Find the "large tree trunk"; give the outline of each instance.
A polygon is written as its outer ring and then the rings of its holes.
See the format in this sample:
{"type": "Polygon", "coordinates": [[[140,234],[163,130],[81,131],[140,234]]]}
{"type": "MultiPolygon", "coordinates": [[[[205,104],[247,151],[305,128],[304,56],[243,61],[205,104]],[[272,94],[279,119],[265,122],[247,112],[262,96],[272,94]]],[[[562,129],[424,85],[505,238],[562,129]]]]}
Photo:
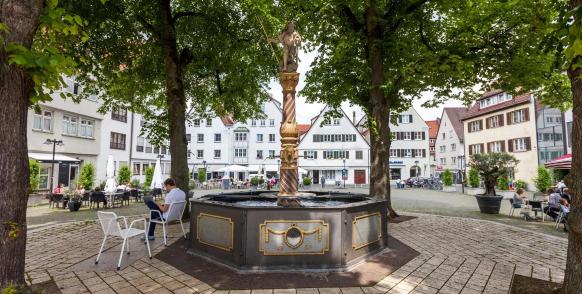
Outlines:
{"type": "Polygon", "coordinates": [[[383,88],[382,87],[385,81],[384,75],[383,54],[381,47],[382,35],[382,29],[378,22],[378,15],[376,3],[373,0],[366,12],[366,24],[368,63],[370,70],[371,83],[369,93],[368,113],[370,113],[377,127],[377,133],[371,132],[371,159],[370,195],[379,198],[388,200],[388,210],[391,218],[398,216],[392,208],[390,194],[389,153],[390,145],[390,136],[389,117],[390,113],[391,99],[386,99],[383,88]]]}
{"type": "MultiPolygon", "coordinates": [[[[8,55],[0,46],[0,106],[0,139],[0,169],[0,290],[10,284],[24,284],[25,253],[26,245],[26,212],[28,196],[28,179],[29,172],[27,142],[27,113],[31,91],[34,85],[30,74],[14,65],[8,65],[8,55]]],[[[38,25],[43,6],[43,1],[6,0],[0,2],[0,22],[8,26],[10,32],[4,40],[8,43],[15,43],[30,48],[38,25]]]]}
{"type": "MultiPolygon", "coordinates": [[[[170,137],[171,167],[171,176],[175,180],[178,187],[188,195],[188,188],[189,180],[188,173],[186,127],[186,102],[183,78],[183,67],[178,53],[176,35],[172,19],[172,13],[169,0],[159,0],[161,29],[160,32],[160,43],[164,60],[166,91],[166,101],[168,109],[170,137]]],[[[187,208],[185,214],[189,214],[189,201],[187,201],[187,208]]]]}
{"type": "MultiPolygon", "coordinates": [[[[582,146],[582,80],[579,78],[582,73],[582,69],[569,69],[568,74],[570,79],[573,97],[572,155],[573,154],[571,171],[569,175],[569,180],[568,184],[572,197],[571,209],[567,220],[569,228],[568,249],[565,277],[563,287],[564,293],[582,293],[582,200],[578,194],[582,187],[582,156],[575,156],[582,146]]],[[[581,59],[579,56],[572,64],[581,59]]],[[[578,5],[580,1],[571,1],[578,5]]]]}

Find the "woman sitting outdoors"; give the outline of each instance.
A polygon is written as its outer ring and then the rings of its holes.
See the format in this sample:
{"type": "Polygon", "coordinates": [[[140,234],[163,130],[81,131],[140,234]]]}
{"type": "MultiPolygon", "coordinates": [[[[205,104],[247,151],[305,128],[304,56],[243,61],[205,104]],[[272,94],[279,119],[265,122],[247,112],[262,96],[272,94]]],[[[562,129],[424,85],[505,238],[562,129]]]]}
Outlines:
{"type": "Polygon", "coordinates": [[[520,214],[524,215],[527,221],[530,221],[534,219],[529,215],[529,214],[531,210],[531,206],[527,203],[529,202],[524,192],[526,191],[522,188],[520,188],[514,193],[513,200],[513,207],[516,208],[521,208],[520,214]]]}

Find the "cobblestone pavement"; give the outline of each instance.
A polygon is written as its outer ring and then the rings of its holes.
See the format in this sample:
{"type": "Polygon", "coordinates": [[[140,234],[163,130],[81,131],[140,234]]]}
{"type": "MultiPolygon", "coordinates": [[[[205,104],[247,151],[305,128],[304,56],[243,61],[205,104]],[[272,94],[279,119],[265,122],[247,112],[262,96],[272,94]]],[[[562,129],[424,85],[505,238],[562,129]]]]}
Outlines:
{"type": "MultiPolygon", "coordinates": [[[[352,288],[289,289],[216,291],[206,284],[157,259],[142,258],[120,271],[102,271],[74,272],[66,268],[95,256],[100,245],[102,233],[97,223],[93,222],[59,224],[30,231],[27,250],[26,269],[30,282],[36,284],[53,279],[63,293],[213,293],[217,294],[274,293],[427,293],[508,293],[513,273],[562,283],[565,268],[567,240],[493,222],[473,219],[419,214],[418,218],[397,224],[390,224],[389,233],[418,251],[420,255],[385,278],[374,287],[352,288]]],[[[170,236],[179,237],[179,226],[173,224],[170,228],[170,236]]],[[[152,250],[152,256],[162,250],[162,246],[152,250]]],[[[119,245],[117,241],[108,243],[107,248],[119,245]]],[[[169,243],[178,239],[170,238],[169,243]]]]}

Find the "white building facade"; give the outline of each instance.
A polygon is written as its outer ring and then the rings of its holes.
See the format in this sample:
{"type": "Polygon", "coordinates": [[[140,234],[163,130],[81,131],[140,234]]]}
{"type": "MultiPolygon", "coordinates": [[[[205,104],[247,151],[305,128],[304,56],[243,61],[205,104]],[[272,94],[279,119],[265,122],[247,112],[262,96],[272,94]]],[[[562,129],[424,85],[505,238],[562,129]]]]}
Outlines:
{"type": "Polygon", "coordinates": [[[447,169],[454,173],[457,180],[461,179],[460,175],[464,169],[464,140],[463,125],[461,118],[467,113],[467,108],[456,107],[454,108],[444,108],[443,111],[437,135],[435,146],[437,166],[436,165],[435,173],[439,173],[447,169]]]}
{"type": "Polygon", "coordinates": [[[307,176],[311,177],[314,184],[321,184],[322,179],[325,179],[326,185],[342,184],[353,185],[361,185],[369,183],[369,157],[370,145],[346,114],[342,111],[342,116],[339,118],[333,118],[326,120],[324,117],[329,107],[325,107],[316,118],[312,120],[311,128],[303,135],[298,147],[299,160],[298,165],[308,172],[307,176]]]}

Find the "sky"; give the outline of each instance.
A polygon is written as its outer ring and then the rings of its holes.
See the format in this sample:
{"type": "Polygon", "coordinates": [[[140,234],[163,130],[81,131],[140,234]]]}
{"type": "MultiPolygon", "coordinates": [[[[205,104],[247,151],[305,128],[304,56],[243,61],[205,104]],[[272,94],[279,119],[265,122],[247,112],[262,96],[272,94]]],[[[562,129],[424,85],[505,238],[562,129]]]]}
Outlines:
{"type": "MultiPolygon", "coordinates": [[[[317,115],[324,106],[324,104],[318,103],[308,104],[305,98],[301,96],[300,92],[305,85],[305,79],[306,73],[310,70],[311,66],[310,65],[316,56],[317,52],[308,52],[300,51],[299,56],[300,60],[298,70],[300,74],[300,80],[296,89],[298,93],[296,100],[296,104],[297,122],[301,124],[306,124],[310,122],[310,119],[317,115]]],[[[433,98],[433,94],[430,92],[424,92],[421,99],[418,99],[413,102],[413,106],[424,120],[434,120],[441,115],[444,107],[454,107],[463,106],[461,102],[457,100],[450,100],[436,108],[423,108],[421,104],[433,98]]],[[[282,89],[278,81],[279,80],[273,80],[269,85],[269,92],[273,97],[279,101],[282,101],[282,89]]],[[[363,112],[358,106],[351,106],[345,101],[342,106],[343,109],[351,119],[354,110],[356,113],[356,120],[359,120],[363,116],[363,112]]]]}

